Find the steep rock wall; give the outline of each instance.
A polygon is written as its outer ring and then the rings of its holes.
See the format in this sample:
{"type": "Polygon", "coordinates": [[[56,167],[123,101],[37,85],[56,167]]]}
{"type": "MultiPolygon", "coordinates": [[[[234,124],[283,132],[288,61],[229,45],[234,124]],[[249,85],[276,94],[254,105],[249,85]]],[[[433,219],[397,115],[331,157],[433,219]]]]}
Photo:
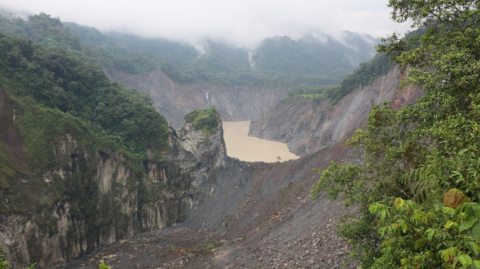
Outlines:
{"type": "Polygon", "coordinates": [[[235,86],[229,87],[204,84],[191,84],[179,85],[170,80],[162,71],[158,69],[146,75],[132,75],[119,71],[115,71],[111,73],[106,70],[103,70],[111,80],[120,82],[127,86],[143,91],[153,99],[155,108],[177,129],[184,124],[184,116],[193,110],[198,109],[205,109],[213,105],[215,106],[224,121],[243,121],[259,119],[272,107],[287,96],[287,89],[268,89],[256,87],[235,86]]]}
{"type": "Polygon", "coordinates": [[[169,138],[171,150],[160,160],[148,160],[138,163],[121,153],[107,148],[97,148],[77,140],[74,135],[64,134],[53,149],[55,158],[52,166],[41,171],[31,171],[24,160],[27,150],[15,125],[15,101],[9,97],[0,88],[0,139],[1,153],[5,153],[21,167],[20,172],[12,181],[13,186],[5,185],[3,181],[0,190],[0,246],[4,249],[7,260],[16,268],[22,268],[33,262],[38,262],[36,268],[59,268],[68,262],[102,246],[148,231],[155,231],[184,220],[187,216],[186,209],[193,210],[216,194],[216,186],[224,183],[229,177],[218,177],[231,163],[241,166],[237,160],[228,160],[225,151],[222,124],[208,137],[187,124],[184,128],[172,133],[169,138]]]}
{"type": "Polygon", "coordinates": [[[269,111],[261,120],[251,121],[249,135],[265,139],[287,143],[291,152],[302,156],[313,153],[323,148],[333,145],[363,126],[373,106],[381,104],[386,100],[392,101],[392,107],[398,108],[412,103],[424,93],[420,90],[410,87],[405,88],[400,92],[398,91],[400,75],[397,66],[386,75],[375,79],[370,85],[358,88],[348,95],[341,99],[337,105],[331,106],[328,100],[310,99],[298,97],[289,98],[282,101],[269,111]]]}

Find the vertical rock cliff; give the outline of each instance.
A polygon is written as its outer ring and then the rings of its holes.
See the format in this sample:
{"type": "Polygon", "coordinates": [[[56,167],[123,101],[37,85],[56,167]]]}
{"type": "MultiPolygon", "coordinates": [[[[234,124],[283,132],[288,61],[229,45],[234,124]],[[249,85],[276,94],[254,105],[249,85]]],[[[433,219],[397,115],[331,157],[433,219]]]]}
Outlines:
{"type": "Polygon", "coordinates": [[[287,89],[268,89],[256,87],[235,86],[229,87],[204,84],[191,84],[179,85],[170,80],[162,71],[158,69],[146,75],[133,75],[118,71],[110,73],[106,70],[103,70],[111,80],[120,82],[127,86],[143,91],[153,99],[155,108],[177,129],[184,123],[183,117],[192,110],[199,109],[205,109],[213,105],[216,107],[223,120],[228,121],[243,121],[259,119],[263,115],[272,107],[287,96],[287,89]]]}
{"type": "Polygon", "coordinates": [[[290,151],[298,155],[312,154],[320,149],[330,146],[342,140],[364,124],[373,106],[382,104],[386,100],[391,101],[391,106],[397,108],[413,103],[423,93],[420,89],[408,88],[399,91],[399,81],[401,77],[397,66],[385,75],[377,78],[370,85],[358,87],[351,93],[340,100],[338,104],[331,106],[328,100],[312,99],[297,97],[292,97],[284,100],[271,109],[262,119],[251,121],[249,135],[265,139],[287,143],[290,151]]]}
{"type": "Polygon", "coordinates": [[[182,129],[174,132],[169,136],[170,150],[160,159],[150,158],[141,162],[135,161],[124,154],[107,148],[97,146],[79,139],[73,134],[65,133],[52,149],[54,158],[48,168],[40,170],[31,170],[24,160],[26,150],[15,124],[15,100],[10,98],[0,89],[0,138],[1,154],[5,154],[13,166],[19,167],[18,172],[5,176],[6,168],[2,166],[0,197],[0,245],[4,250],[7,259],[15,269],[24,267],[33,262],[38,262],[36,268],[56,268],[97,248],[148,231],[158,230],[184,220],[187,208],[195,209],[215,195],[217,186],[222,180],[218,177],[228,167],[221,122],[212,134],[206,136],[188,124],[182,129]]]}

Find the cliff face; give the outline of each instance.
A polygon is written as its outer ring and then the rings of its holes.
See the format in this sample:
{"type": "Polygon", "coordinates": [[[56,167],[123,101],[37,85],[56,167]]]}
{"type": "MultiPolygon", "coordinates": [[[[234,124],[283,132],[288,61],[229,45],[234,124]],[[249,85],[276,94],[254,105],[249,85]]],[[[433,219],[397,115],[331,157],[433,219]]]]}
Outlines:
{"type": "Polygon", "coordinates": [[[230,87],[210,85],[206,84],[190,84],[180,85],[173,82],[160,70],[156,70],[146,75],[133,75],[118,71],[110,73],[106,70],[103,70],[111,80],[120,82],[127,86],[140,90],[146,93],[153,99],[155,108],[177,129],[184,123],[184,116],[193,110],[198,109],[205,109],[213,105],[215,106],[224,121],[243,121],[259,119],[263,115],[272,107],[287,96],[287,90],[283,89],[267,89],[255,87],[234,86],[230,87]]]}
{"type": "Polygon", "coordinates": [[[290,151],[298,155],[312,154],[320,149],[333,145],[363,126],[373,106],[382,104],[386,100],[392,101],[391,106],[397,108],[413,103],[417,98],[423,94],[421,90],[408,87],[398,93],[399,81],[399,71],[396,66],[387,74],[374,80],[372,84],[358,88],[341,100],[336,106],[331,106],[328,100],[309,99],[297,97],[285,99],[269,111],[261,120],[251,121],[249,135],[271,140],[287,143],[290,151]]]}
{"type": "Polygon", "coordinates": [[[31,171],[25,161],[27,150],[15,125],[15,101],[9,98],[0,89],[0,145],[8,156],[20,169],[9,185],[0,177],[2,185],[0,189],[0,246],[4,249],[7,260],[16,268],[23,268],[31,262],[38,262],[36,268],[56,268],[97,248],[148,231],[158,230],[184,220],[186,216],[186,208],[197,208],[203,201],[215,195],[216,184],[221,181],[216,175],[225,169],[227,161],[221,123],[208,138],[188,125],[169,137],[171,151],[160,160],[146,160],[141,163],[136,163],[126,155],[107,148],[99,149],[79,141],[73,135],[65,134],[53,148],[55,159],[52,166],[42,171],[31,171]]]}

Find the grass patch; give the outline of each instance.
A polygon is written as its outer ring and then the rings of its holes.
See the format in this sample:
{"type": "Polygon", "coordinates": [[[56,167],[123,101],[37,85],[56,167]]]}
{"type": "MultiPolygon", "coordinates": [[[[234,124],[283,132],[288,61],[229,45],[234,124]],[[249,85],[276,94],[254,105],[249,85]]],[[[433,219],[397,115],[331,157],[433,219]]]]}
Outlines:
{"type": "Polygon", "coordinates": [[[217,241],[218,242],[212,242],[208,244],[205,247],[201,248],[201,251],[206,252],[213,252],[213,250],[217,248],[222,246],[223,244],[217,241]]]}
{"type": "Polygon", "coordinates": [[[218,113],[214,105],[208,109],[202,110],[198,109],[191,112],[185,116],[185,121],[188,123],[192,123],[193,127],[197,130],[201,131],[207,136],[214,132],[218,126],[221,121],[220,115],[218,113]]]}
{"type": "Polygon", "coordinates": [[[302,98],[315,99],[326,99],[326,96],[323,94],[298,94],[300,95],[295,95],[297,96],[304,97],[302,98]]]}

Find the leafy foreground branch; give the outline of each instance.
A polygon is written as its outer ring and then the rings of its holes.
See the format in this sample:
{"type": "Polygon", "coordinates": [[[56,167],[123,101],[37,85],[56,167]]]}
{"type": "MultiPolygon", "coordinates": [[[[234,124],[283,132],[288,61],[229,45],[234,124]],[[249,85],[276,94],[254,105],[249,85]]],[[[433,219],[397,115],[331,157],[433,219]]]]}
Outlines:
{"type": "Polygon", "coordinates": [[[358,205],[360,215],[344,217],[339,229],[340,235],[349,240],[352,248],[351,255],[363,263],[361,268],[480,268],[480,151],[480,71],[480,14],[478,1],[440,1],[390,0],[389,5],[392,9],[392,19],[397,22],[412,21],[412,27],[422,29],[425,33],[420,37],[412,34],[400,39],[395,33],[383,41],[378,50],[389,55],[405,74],[402,84],[422,88],[427,92],[415,105],[395,110],[387,105],[374,107],[367,121],[366,130],[358,130],[345,144],[358,149],[360,163],[334,163],[321,173],[321,178],[311,191],[313,196],[325,190],[331,199],[344,198],[346,206],[358,205]]]}

